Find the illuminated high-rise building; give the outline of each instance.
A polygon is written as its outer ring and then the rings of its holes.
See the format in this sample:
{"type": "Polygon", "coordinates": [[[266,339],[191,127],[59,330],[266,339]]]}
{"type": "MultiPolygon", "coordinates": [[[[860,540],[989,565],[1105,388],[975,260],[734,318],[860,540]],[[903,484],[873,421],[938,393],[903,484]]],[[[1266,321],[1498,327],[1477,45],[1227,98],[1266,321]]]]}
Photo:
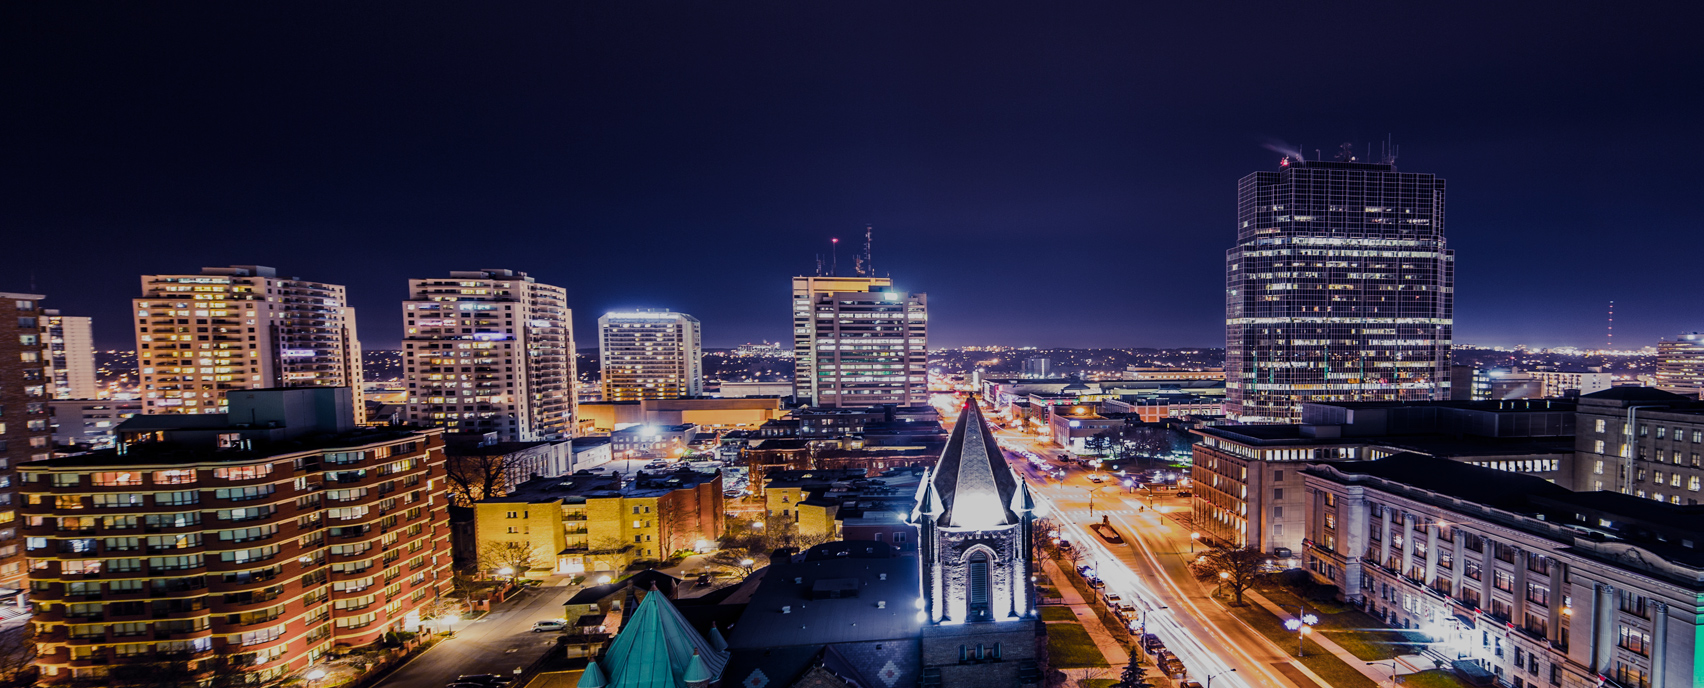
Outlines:
{"type": "Polygon", "coordinates": [[[871,277],[794,277],[793,282],[795,398],[803,404],[831,407],[866,407],[881,404],[915,405],[927,403],[927,294],[896,291],[890,279],[871,277]]]}
{"type": "Polygon", "coordinates": [[[1428,400],[1449,398],[1453,307],[1453,252],[1445,246],[1444,181],[1430,174],[1397,172],[1393,159],[1369,164],[1346,156],[1338,161],[1283,160],[1278,171],[1253,173],[1238,182],[1238,245],[1226,252],[1227,416],[1245,422],[1297,422],[1303,402],[1428,400]]]}
{"type": "Polygon", "coordinates": [[[600,367],[604,401],[609,402],[648,399],[670,399],[703,395],[701,323],[691,315],[663,310],[643,309],[605,313],[599,320],[600,367]]]}
{"type": "Polygon", "coordinates": [[[45,313],[40,305],[44,297],[38,294],[0,293],[0,322],[4,322],[9,333],[0,339],[0,589],[15,591],[24,589],[26,573],[23,540],[17,529],[26,522],[19,510],[24,502],[18,493],[16,470],[21,466],[52,459],[53,450],[51,419],[48,402],[51,397],[51,375],[44,336],[45,313]]]}
{"type": "Polygon", "coordinates": [[[52,392],[55,399],[95,399],[99,392],[91,330],[91,318],[79,316],[63,316],[56,310],[49,309],[44,313],[45,333],[53,379],[52,392]]]}
{"type": "Polygon", "coordinates": [[[576,421],[574,339],[565,288],[540,283],[522,271],[491,269],[452,272],[449,277],[409,280],[410,298],[404,302],[405,334],[403,339],[408,421],[418,425],[443,427],[454,433],[493,434],[505,442],[572,438],[576,421]]]}
{"type": "Polygon", "coordinates": [[[1656,387],[1672,393],[1694,395],[1704,392],[1704,333],[1681,334],[1672,340],[1660,340],[1657,347],[1656,387]]]}
{"type": "Polygon", "coordinates": [[[361,355],[354,312],[341,285],[278,277],[275,268],[252,265],[203,268],[199,274],[144,275],[141,279],[143,296],[133,300],[140,387],[144,413],[225,413],[227,391],[287,387],[350,387],[354,393],[357,422],[363,419],[361,355]]]}

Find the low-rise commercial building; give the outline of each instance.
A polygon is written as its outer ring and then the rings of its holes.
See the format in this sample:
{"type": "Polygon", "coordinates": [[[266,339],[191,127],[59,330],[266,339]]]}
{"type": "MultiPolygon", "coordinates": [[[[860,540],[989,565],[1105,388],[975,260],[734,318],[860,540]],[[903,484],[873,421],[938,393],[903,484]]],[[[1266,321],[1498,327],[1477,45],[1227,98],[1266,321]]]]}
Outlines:
{"type": "Polygon", "coordinates": [[[691,424],[708,429],[753,429],[786,413],[779,398],[728,399],[699,398],[695,399],[649,399],[633,401],[582,403],[579,408],[582,423],[589,423],[591,431],[607,433],[629,425],[672,425],[691,424]]]}
{"type": "Polygon", "coordinates": [[[136,416],[122,425],[117,449],[29,463],[21,475],[25,503],[21,525],[27,542],[38,654],[44,684],[98,682],[113,664],[183,661],[206,672],[214,668],[201,660],[224,655],[259,683],[274,680],[318,662],[334,645],[364,646],[392,631],[417,630],[428,605],[450,589],[451,563],[442,441],[439,429],[357,429],[348,387],[230,391],[226,396],[230,414],[136,416]]]}
{"type": "Polygon", "coordinates": [[[1405,453],[1375,461],[1315,465],[1301,470],[1307,516],[1307,566],[1318,578],[1339,586],[1344,596],[1396,626],[1422,630],[1432,637],[1431,650],[1458,662],[1476,664],[1501,685],[1587,688],[1611,683],[1628,688],[1671,688],[1696,685],[1704,579],[1704,529],[1699,529],[1699,507],[1681,506],[1610,492],[1572,492],[1538,478],[1492,470],[1433,457],[1405,453]]]}
{"type": "Polygon", "coordinates": [[[142,412],[142,401],[134,400],[69,399],[47,402],[53,419],[53,438],[56,445],[80,450],[112,447],[116,440],[116,429],[125,420],[142,412]]]}
{"type": "Polygon", "coordinates": [[[701,473],[688,469],[671,472],[638,473],[633,476],[581,473],[555,478],[539,478],[520,485],[508,495],[486,499],[475,504],[476,531],[480,551],[497,543],[519,543],[527,547],[534,564],[532,574],[620,571],[636,560],[661,560],[678,551],[696,549],[721,537],[723,524],[722,478],[719,472],[701,473]]]}
{"type": "Polygon", "coordinates": [[[674,425],[646,425],[634,426],[615,431],[609,435],[612,451],[617,459],[672,457],[684,453],[697,437],[697,426],[690,424],[674,425]]]}

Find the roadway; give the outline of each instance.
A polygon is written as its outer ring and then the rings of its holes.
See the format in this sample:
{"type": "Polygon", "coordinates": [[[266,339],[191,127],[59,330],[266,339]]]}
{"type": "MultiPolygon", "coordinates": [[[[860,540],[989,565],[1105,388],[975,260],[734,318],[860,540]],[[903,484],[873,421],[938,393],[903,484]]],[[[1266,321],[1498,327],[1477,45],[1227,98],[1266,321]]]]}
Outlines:
{"type": "Polygon", "coordinates": [[[543,586],[526,588],[482,617],[455,624],[453,637],[447,638],[410,661],[377,684],[376,688],[443,688],[459,675],[488,673],[512,677],[516,668],[530,665],[546,653],[561,634],[552,632],[533,633],[530,629],[536,621],[562,619],[563,605],[580,587],[551,584],[567,578],[558,576],[546,580],[543,586]]]}
{"type": "Polygon", "coordinates": [[[1065,452],[1028,434],[1001,429],[994,434],[1010,449],[1026,450],[1046,459],[1045,471],[1019,454],[1008,452],[1007,458],[1051,511],[1046,515],[1058,523],[1063,536],[1087,553],[1084,562],[1093,565],[1109,591],[1118,593],[1142,611],[1147,633],[1154,633],[1187,667],[1190,680],[1206,683],[1207,676],[1214,676],[1212,685],[1242,688],[1314,688],[1304,669],[1286,652],[1238,620],[1208,595],[1212,591],[1195,581],[1188,567],[1193,547],[1189,531],[1166,514],[1189,512],[1189,499],[1173,497],[1171,492],[1130,493],[1114,475],[1101,484],[1087,480],[1091,472],[1064,462],[1065,452]],[[1120,533],[1126,544],[1112,546],[1086,528],[1104,519],[1120,533]],[[1047,474],[1065,470],[1062,480],[1047,474]]]}

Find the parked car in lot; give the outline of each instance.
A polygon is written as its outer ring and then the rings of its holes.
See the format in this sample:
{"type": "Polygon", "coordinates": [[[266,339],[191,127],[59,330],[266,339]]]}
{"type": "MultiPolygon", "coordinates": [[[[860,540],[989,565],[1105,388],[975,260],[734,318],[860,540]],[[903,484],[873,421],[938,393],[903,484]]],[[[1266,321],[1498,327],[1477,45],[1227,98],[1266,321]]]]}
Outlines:
{"type": "Polygon", "coordinates": [[[539,621],[534,624],[532,628],[532,632],[560,632],[566,630],[566,622],[558,620],[551,620],[549,621],[539,621]]]}

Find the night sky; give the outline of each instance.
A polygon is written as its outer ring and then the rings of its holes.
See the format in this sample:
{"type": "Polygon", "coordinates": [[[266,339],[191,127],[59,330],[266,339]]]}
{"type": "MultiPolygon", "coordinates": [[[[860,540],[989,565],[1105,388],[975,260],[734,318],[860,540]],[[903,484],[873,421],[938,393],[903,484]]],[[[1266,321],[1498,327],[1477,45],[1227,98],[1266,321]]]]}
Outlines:
{"type": "Polygon", "coordinates": [[[126,309],[143,272],[194,272],[204,265],[266,264],[287,275],[349,285],[367,348],[395,347],[407,279],[485,267],[511,267],[568,288],[580,345],[595,346],[595,317],[613,307],[667,307],[700,317],[709,347],[789,338],[789,276],[810,273],[832,236],[854,246],[873,223],[877,270],[930,297],[934,346],[993,344],[1072,346],[1223,346],[1223,254],[1234,239],[1235,181],[1249,172],[1277,168],[1269,140],[1321,151],[1395,137],[1401,170],[1435,172],[1449,181],[1447,232],[1458,256],[1458,343],[1602,346],[1606,302],[1616,300],[1616,341],[1631,347],[1704,326],[1695,267],[1704,250],[1697,167],[1704,153],[1704,49],[1698,3],[1246,3],[793,2],[342,3],[6,3],[0,19],[0,290],[37,290],[65,313],[95,315],[98,344],[131,348],[126,309]]]}

